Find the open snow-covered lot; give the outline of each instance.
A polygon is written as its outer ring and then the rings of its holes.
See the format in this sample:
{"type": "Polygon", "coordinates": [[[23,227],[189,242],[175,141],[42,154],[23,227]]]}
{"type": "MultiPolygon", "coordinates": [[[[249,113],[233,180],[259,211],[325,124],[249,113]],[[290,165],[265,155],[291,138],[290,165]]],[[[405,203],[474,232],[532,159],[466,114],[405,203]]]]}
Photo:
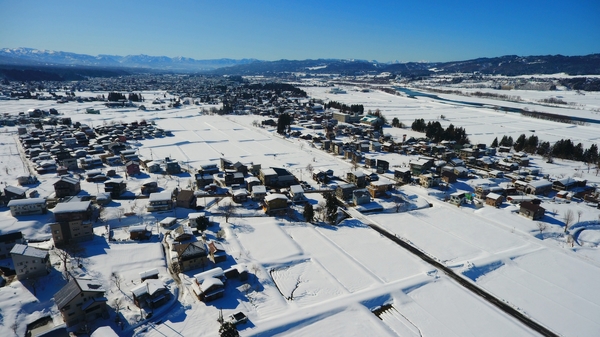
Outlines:
{"type": "MultiPolygon", "coordinates": [[[[208,303],[199,302],[190,289],[193,272],[181,274],[182,286],[169,275],[161,242],[167,230],[154,227],[152,240],[140,242],[128,240],[128,226],[143,223],[153,224],[171,215],[184,220],[188,212],[182,209],[161,213],[138,211],[136,215],[121,217],[118,208],[129,210],[144,206],[145,200],[115,200],[105,208],[104,222],[96,224],[94,240],[84,243],[86,250],[81,267],[72,272],[98,278],[105,285],[109,306],[120,296],[126,300],[119,313],[127,324],[122,328],[115,323],[113,310],[110,319],[97,321],[97,325],[110,325],[121,335],[150,336],[174,336],[217,335],[220,308],[225,316],[242,310],[250,321],[237,327],[243,336],[375,335],[380,336],[528,336],[536,333],[461,286],[442,273],[357,220],[349,219],[336,226],[315,225],[284,217],[267,217],[255,210],[240,210],[227,221],[214,207],[213,224],[206,233],[211,240],[221,228],[225,234],[223,244],[229,257],[225,265],[242,264],[250,274],[248,281],[229,281],[224,297],[208,303]],[[172,295],[172,300],[147,320],[130,299],[130,290],[139,284],[138,273],[156,267],[172,295]],[[115,241],[107,240],[106,224],[110,226],[115,241]],[[123,278],[119,289],[112,278],[115,273],[123,278]]],[[[407,241],[548,328],[563,336],[597,336],[600,332],[600,298],[596,290],[600,272],[598,210],[583,203],[560,203],[548,197],[542,201],[548,212],[542,220],[550,227],[540,233],[535,222],[516,214],[517,207],[505,203],[501,208],[447,205],[443,200],[445,193],[407,185],[400,189],[415,206],[413,210],[397,214],[389,201],[381,200],[387,211],[367,216],[370,220],[407,241]],[[569,244],[563,230],[561,215],[568,209],[583,211],[571,230],[583,229],[574,245],[569,244]]],[[[154,120],[159,127],[172,131],[173,136],[130,142],[146,158],[171,157],[193,167],[218,163],[220,158],[272,167],[283,167],[313,184],[305,167],[331,169],[341,177],[352,169],[351,162],[319,150],[303,140],[278,136],[273,129],[252,126],[263,117],[202,115],[199,107],[187,106],[177,109],[144,112],[134,109],[108,109],[97,105],[71,103],[62,105],[46,101],[25,100],[0,102],[5,112],[18,112],[33,108],[56,108],[76,122],[99,125],[113,121],[154,120]],[[81,113],[90,106],[101,110],[99,116],[81,113]]],[[[598,125],[572,125],[537,120],[487,109],[451,106],[423,98],[414,99],[373,91],[365,93],[350,90],[344,95],[331,95],[322,88],[305,88],[312,97],[341,101],[346,104],[364,104],[366,109],[380,109],[390,121],[395,116],[408,125],[416,118],[435,120],[445,114],[444,123],[465,127],[472,141],[490,143],[494,137],[534,132],[543,140],[572,139],[585,145],[598,142],[598,125]]],[[[0,289],[0,336],[24,335],[26,325],[47,314],[58,324],[61,320],[51,296],[63,285],[61,261],[51,256],[54,272],[42,278],[43,286],[16,281],[0,289]]],[[[27,239],[41,241],[50,239],[51,210],[47,215],[14,217],[6,207],[0,210],[0,233],[21,230],[27,239]]],[[[5,185],[16,185],[16,177],[26,173],[18,153],[15,127],[0,128],[0,167],[5,185]]],[[[554,177],[578,173],[591,184],[600,182],[593,171],[582,170],[584,164],[558,160],[552,165],[534,157],[534,165],[554,177]]],[[[163,189],[186,186],[193,178],[188,172],[172,176],[152,175],[163,189]]],[[[54,174],[44,174],[35,188],[42,197],[53,195],[54,174]]],[[[372,153],[394,165],[405,165],[416,157],[384,153],[372,153]]],[[[93,196],[102,188],[102,184],[82,181],[82,190],[93,196]]],[[[138,193],[143,178],[128,178],[128,190],[138,193]]],[[[415,132],[405,129],[385,128],[396,137],[415,132]]],[[[598,96],[585,95],[585,106],[598,106],[598,96]]],[[[323,200],[319,194],[306,194],[312,205],[323,200]]],[[[459,187],[465,190],[469,185],[461,181],[459,187]]]]}

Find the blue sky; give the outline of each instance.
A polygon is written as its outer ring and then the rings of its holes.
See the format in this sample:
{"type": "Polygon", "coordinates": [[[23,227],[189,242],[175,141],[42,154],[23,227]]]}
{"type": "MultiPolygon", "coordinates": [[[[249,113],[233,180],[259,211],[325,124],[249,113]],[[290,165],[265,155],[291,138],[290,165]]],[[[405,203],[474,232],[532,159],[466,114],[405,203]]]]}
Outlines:
{"type": "Polygon", "coordinates": [[[20,0],[0,0],[0,48],[26,47],[89,54],[181,56],[203,59],[226,58],[254,58],[264,60],[333,58],[377,60],[383,62],[396,61],[447,61],[507,55],[583,55],[600,52],[600,0],[549,1],[545,0],[463,1],[440,0],[408,1],[314,1],[210,0],[141,1],[113,0],[46,0],[42,1],[20,0]]]}

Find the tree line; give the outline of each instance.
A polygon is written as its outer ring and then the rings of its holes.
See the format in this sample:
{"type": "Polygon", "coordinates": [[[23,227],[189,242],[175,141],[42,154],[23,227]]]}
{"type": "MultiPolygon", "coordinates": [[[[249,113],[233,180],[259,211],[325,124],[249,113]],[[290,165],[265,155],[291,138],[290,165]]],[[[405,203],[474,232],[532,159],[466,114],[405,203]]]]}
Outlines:
{"type": "Polygon", "coordinates": [[[527,138],[525,134],[521,134],[515,142],[511,136],[503,136],[499,142],[497,136],[491,144],[491,148],[501,146],[512,147],[516,151],[523,151],[529,153],[541,155],[550,158],[556,158],[572,160],[590,163],[599,163],[600,157],[597,144],[593,144],[585,150],[582,143],[575,144],[569,139],[561,139],[551,146],[549,142],[545,141],[540,142],[537,136],[532,135],[527,138]]]}
{"type": "Polygon", "coordinates": [[[448,141],[454,141],[458,144],[463,145],[469,143],[469,140],[466,133],[465,129],[461,127],[455,127],[452,123],[445,130],[438,121],[425,123],[424,119],[415,119],[411,126],[412,130],[425,133],[427,138],[431,139],[433,142],[448,141]]]}
{"type": "Polygon", "coordinates": [[[325,103],[324,107],[325,109],[334,108],[339,110],[342,112],[352,112],[362,114],[364,113],[364,106],[361,104],[354,104],[349,106],[345,104],[335,101],[330,101],[329,103],[325,103]]]}

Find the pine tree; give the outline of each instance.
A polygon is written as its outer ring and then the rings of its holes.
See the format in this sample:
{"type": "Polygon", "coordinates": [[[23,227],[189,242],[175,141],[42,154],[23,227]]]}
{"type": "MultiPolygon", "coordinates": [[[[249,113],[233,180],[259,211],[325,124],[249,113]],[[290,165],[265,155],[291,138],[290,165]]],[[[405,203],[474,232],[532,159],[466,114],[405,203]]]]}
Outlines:
{"type": "Polygon", "coordinates": [[[491,144],[492,149],[493,148],[497,148],[498,146],[498,140],[496,136],[491,144]]]}
{"type": "Polygon", "coordinates": [[[304,207],[303,214],[303,216],[306,222],[312,223],[314,219],[314,209],[311,203],[306,203],[304,207]]]}
{"type": "Polygon", "coordinates": [[[332,193],[325,193],[324,196],[326,204],[325,203],[326,217],[326,221],[331,224],[335,224],[335,222],[337,215],[337,210],[338,206],[336,196],[332,193]]]}

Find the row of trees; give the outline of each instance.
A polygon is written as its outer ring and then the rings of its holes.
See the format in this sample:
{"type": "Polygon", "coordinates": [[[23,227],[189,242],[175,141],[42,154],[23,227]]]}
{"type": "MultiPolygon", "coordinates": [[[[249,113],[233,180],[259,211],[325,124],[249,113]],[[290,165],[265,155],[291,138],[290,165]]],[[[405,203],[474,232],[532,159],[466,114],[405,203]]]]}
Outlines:
{"type": "MultiPolygon", "coordinates": [[[[112,101],[127,100],[135,102],[139,102],[144,101],[144,99],[140,92],[139,94],[133,93],[129,93],[128,96],[124,96],[126,95],[121,93],[115,92],[109,92],[108,95],[108,101],[112,101]]],[[[104,98],[104,94],[102,97],[104,98]]]]}
{"type": "Polygon", "coordinates": [[[546,141],[540,142],[537,136],[533,135],[527,137],[523,133],[515,142],[511,136],[503,136],[499,142],[496,136],[491,145],[491,147],[505,146],[509,147],[513,147],[515,151],[524,151],[528,153],[537,154],[544,156],[573,160],[588,163],[599,163],[600,156],[597,144],[592,144],[589,148],[585,149],[581,143],[575,145],[571,139],[562,139],[558,141],[552,146],[546,141]]]}
{"type": "Polygon", "coordinates": [[[425,132],[426,136],[430,139],[435,142],[445,141],[456,141],[456,143],[462,145],[470,142],[466,134],[466,130],[461,127],[455,127],[452,123],[445,130],[438,121],[425,123],[424,119],[416,119],[412,124],[411,128],[415,131],[421,132],[425,132]]]}
{"type": "Polygon", "coordinates": [[[352,112],[361,114],[364,113],[364,106],[361,104],[354,104],[349,106],[345,104],[335,101],[329,101],[331,102],[325,104],[324,107],[325,109],[334,108],[338,109],[343,112],[352,112]]]}

